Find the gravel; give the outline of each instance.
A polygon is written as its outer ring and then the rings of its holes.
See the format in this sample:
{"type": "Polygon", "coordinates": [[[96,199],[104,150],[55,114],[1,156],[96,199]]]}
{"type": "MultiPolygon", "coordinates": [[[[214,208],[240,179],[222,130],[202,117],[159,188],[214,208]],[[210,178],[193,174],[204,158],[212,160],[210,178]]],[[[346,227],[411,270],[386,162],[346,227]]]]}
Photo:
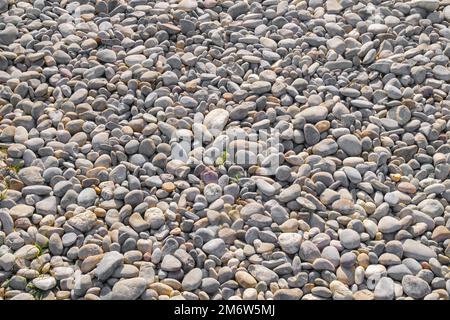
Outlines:
{"type": "Polygon", "coordinates": [[[449,300],[450,288],[450,98],[450,0],[374,1],[339,0],[273,1],[139,1],[109,0],[87,1],[0,1],[0,300],[62,299],[109,300],[161,299],[212,300],[402,300],[406,299],[449,300]]]}

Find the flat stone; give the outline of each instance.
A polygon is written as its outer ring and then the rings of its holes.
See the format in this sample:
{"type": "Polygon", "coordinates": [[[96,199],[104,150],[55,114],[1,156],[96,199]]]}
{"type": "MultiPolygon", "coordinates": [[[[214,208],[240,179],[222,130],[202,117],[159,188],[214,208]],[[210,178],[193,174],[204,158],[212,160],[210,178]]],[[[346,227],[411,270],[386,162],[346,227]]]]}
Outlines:
{"type": "Polygon", "coordinates": [[[20,170],[18,174],[19,177],[26,186],[40,185],[44,183],[44,178],[40,175],[42,174],[42,170],[40,167],[32,166],[31,167],[27,167],[20,170]]]}
{"type": "Polygon", "coordinates": [[[419,210],[420,210],[428,215],[433,218],[435,218],[441,216],[444,212],[444,208],[443,206],[438,200],[434,199],[426,199],[421,202],[420,202],[418,206],[419,210]]]}
{"type": "Polygon", "coordinates": [[[221,239],[212,239],[203,245],[202,250],[206,252],[207,254],[211,254],[217,256],[217,257],[221,257],[225,254],[226,250],[226,246],[223,240],[221,239]]]}
{"type": "Polygon", "coordinates": [[[351,229],[344,229],[346,230],[342,230],[339,236],[340,241],[345,248],[350,249],[355,249],[359,247],[360,243],[360,235],[355,231],[351,229]]]}
{"type": "Polygon", "coordinates": [[[378,223],[378,229],[383,233],[392,233],[397,231],[401,229],[401,224],[399,220],[393,217],[389,216],[383,216],[378,223]]]}
{"type": "Polygon", "coordinates": [[[57,283],[56,284],[56,279],[53,277],[48,276],[44,276],[42,277],[38,277],[34,279],[33,280],[32,282],[35,287],[41,290],[46,291],[51,289],[55,287],[57,283]]]}
{"type": "Polygon", "coordinates": [[[248,268],[251,275],[256,278],[257,281],[262,281],[266,283],[267,284],[278,281],[278,275],[273,271],[261,265],[252,265],[248,268]]]}
{"type": "Polygon", "coordinates": [[[203,123],[206,127],[212,134],[216,136],[220,134],[226,125],[229,118],[229,112],[223,109],[215,109],[211,111],[205,116],[203,123]]]}
{"type": "Polygon", "coordinates": [[[21,218],[29,218],[33,215],[34,211],[34,207],[27,205],[23,204],[19,204],[11,208],[9,212],[10,216],[15,220],[21,218]]]}
{"type": "Polygon", "coordinates": [[[301,235],[296,233],[282,233],[278,238],[279,243],[282,250],[287,253],[290,254],[294,254],[298,252],[300,248],[300,244],[302,239],[301,235]]]}
{"type": "Polygon", "coordinates": [[[378,282],[375,288],[374,292],[374,296],[376,300],[393,300],[395,296],[394,285],[394,281],[391,279],[387,277],[382,277],[378,282]]]}
{"type": "Polygon", "coordinates": [[[182,266],[181,262],[178,259],[171,255],[165,255],[161,264],[161,269],[165,271],[171,272],[178,271],[182,266]]]}
{"type": "Polygon", "coordinates": [[[115,283],[112,289],[112,295],[111,300],[135,300],[142,295],[146,289],[147,285],[147,280],[143,278],[138,277],[138,278],[127,279],[121,280],[115,283]]]}
{"type": "Polygon", "coordinates": [[[123,255],[115,251],[111,251],[106,253],[105,254],[100,262],[97,266],[95,270],[95,274],[99,281],[104,281],[106,280],[114,273],[115,269],[123,265],[124,261],[124,259],[123,255]]]}
{"type": "Polygon", "coordinates": [[[321,141],[312,147],[313,154],[318,155],[323,157],[328,156],[335,154],[338,149],[338,144],[332,139],[328,138],[321,141]]]}
{"type": "Polygon", "coordinates": [[[326,119],[328,114],[328,110],[326,107],[320,106],[313,106],[315,107],[310,107],[303,110],[297,115],[303,117],[306,121],[308,123],[312,123],[314,124],[322,120],[326,119]]]}
{"type": "Polygon", "coordinates": [[[182,286],[183,290],[188,291],[193,291],[200,287],[202,280],[203,274],[201,269],[199,268],[195,268],[191,270],[184,276],[182,283],[182,286]]]}
{"type": "Polygon", "coordinates": [[[435,10],[439,7],[439,0],[412,0],[411,2],[411,6],[421,8],[431,12],[435,10]]]}
{"type": "Polygon", "coordinates": [[[404,293],[410,297],[411,297],[415,299],[420,299],[424,297],[431,292],[431,290],[427,282],[424,280],[416,276],[410,275],[405,275],[402,280],[402,285],[404,293]]]}
{"type": "Polygon", "coordinates": [[[97,220],[96,214],[91,211],[87,210],[86,211],[76,215],[69,219],[68,222],[71,226],[77,229],[82,232],[86,232],[90,230],[95,224],[97,220]]]}

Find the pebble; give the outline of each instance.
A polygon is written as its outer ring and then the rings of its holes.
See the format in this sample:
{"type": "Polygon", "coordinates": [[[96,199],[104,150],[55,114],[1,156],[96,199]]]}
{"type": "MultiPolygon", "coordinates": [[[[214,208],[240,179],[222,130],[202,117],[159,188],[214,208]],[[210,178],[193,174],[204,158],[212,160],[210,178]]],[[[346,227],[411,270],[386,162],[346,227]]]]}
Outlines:
{"type": "Polygon", "coordinates": [[[300,248],[300,244],[302,240],[302,239],[301,235],[294,233],[283,233],[278,237],[278,241],[282,250],[287,253],[290,254],[294,254],[298,252],[300,248]]]}
{"type": "Polygon", "coordinates": [[[176,271],[180,269],[181,269],[182,265],[180,261],[178,259],[171,255],[165,255],[163,259],[161,265],[161,269],[165,271],[172,272],[176,271]]]}
{"type": "Polygon", "coordinates": [[[354,249],[360,246],[360,235],[355,231],[351,229],[344,229],[346,230],[342,230],[339,236],[340,241],[345,248],[348,249],[354,249]]]}
{"type": "Polygon", "coordinates": [[[57,283],[55,277],[46,276],[42,277],[34,278],[32,282],[35,287],[41,290],[46,291],[51,289],[55,287],[57,283]]]}
{"type": "Polygon", "coordinates": [[[418,241],[413,240],[411,239],[407,239],[403,244],[403,255],[408,258],[412,258],[417,260],[420,261],[427,261],[432,258],[436,258],[436,254],[430,247],[426,246],[418,241]]]}
{"type": "Polygon", "coordinates": [[[112,275],[116,268],[117,268],[123,265],[123,261],[124,261],[123,255],[115,251],[105,253],[102,259],[97,266],[95,270],[95,274],[97,278],[101,281],[105,281],[106,280],[112,275]]]}
{"type": "Polygon", "coordinates": [[[430,0],[353,2],[348,0],[256,1],[179,0],[172,3],[137,1],[21,2],[0,0],[2,23],[0,27],[0,195],[0,296],[4,299],[35,299],[28,289],[33,285],[45,293],[45,299],[242,300],[361,300],[448,299],[449,218],[449,71],[448,25],[450,21],[449,1],[430,0]]]}
{"type": "Polygon", "coordinates": [[[415,299],[420,299],[424,297],[431,292],[431,290],[427,282],[424,280],[416,276],[410,275],[405,275],[402,280],[402,286],[403,290],[406,295],[415,299]]]}
{"type": "Polygon", "coordinates": [[[239,284],[240,285],[245,288],[254,288],[257,284],[257,282],[255,278],[247,272],[245,271],[237,271],[235,275],[236,280],[239,284]]]}
{"type": "Polygon", "coordinates": [[[147,286],[147,282],[146,279],[137,277],[139,278],[125,279],[121,280],[115,283],[112,289],[111,296],[111,300],[135,300],[144,293],[147,286]]]}
{"type": "Polygon", "coordinates": [[[360,155],[362,151],[362,147],[361,143],[358,138],[353,135],[344,135],[340,137],[337,139],[337,143],[340,149],[341,149],[349,156],[358,156],[360,155]]]}
{"type": "Polygon", "coordinates": [[[386,277],[382,277],[378,282],[375,288],[374,292],[374,296],[376,300],[393,300],[395,296],[394,283],[394,281],[390,278],[386,277]]]}
{"type": "Polygon", "coordinates": [[[387,233],[392,233],[397,231],[401,229],[401,225],[400,221],[393,217],[389,216],[384,216],[386,217],[382,217],[378,223],[378,229],[380,232],[387,233]]]}
{"type": "Polygon", "coordinates": [[[221,257],[225,254],[226,250],[226,246],[225,242],[221,239],[213,239],[204,244],[202,248],[206,253],[214,255],[217,257],[221,257]]]}
{"type": "Polygon", "coordinates": [[[193,291],[199,287],[201,286],[203,274],[201,269],[199,268],[195,268],[191,270],[184,276],[182,283],[182,286],[183,290],[188,291],[193,291]]]}

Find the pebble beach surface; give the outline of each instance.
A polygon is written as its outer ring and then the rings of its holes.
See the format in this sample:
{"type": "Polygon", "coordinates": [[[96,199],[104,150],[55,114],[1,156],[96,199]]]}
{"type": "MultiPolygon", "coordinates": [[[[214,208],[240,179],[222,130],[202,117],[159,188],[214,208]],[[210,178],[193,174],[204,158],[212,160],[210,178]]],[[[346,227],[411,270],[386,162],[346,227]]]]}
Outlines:
{"type": "Polygon", "coordinates": [[[450,291],[450,66],[450,0],[375,1],[337,0],[174,0],[166,1],[132,0],[27,1],[0,0],[0,300],[67,299],[108,300],[112,299],[261,300],[382,300],[407,299],[448,300],[450,291]]]}

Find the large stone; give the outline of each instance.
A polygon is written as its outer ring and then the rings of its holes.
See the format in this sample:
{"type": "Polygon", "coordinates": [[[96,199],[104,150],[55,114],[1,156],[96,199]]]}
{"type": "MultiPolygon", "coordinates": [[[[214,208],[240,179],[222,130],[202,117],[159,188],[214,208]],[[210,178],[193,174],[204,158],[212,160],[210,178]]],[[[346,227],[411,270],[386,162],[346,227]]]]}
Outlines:
{"type": "Polygon", "coordinates": [[[229,112],[223,109],[215,109],[211,111],[205,116],[203,123],[210,132],[212,134],[217,137],[222,131],[226,125],[228,121],[229,117],[229,112]]]}
{"type": "Polygon", "coordinates": [[[27,205],[23,204],[19,204],[11,208],[9,213],[13,219],[24,218],[29,218],[33,215],[34,211],[34,207],[27,205]]]}
{"type": "Polygon", "coordinates": [[[429,261],[429,259],[437,257],[436,253],[429,247],[417,241],[411,239],[407,239],[403,244],[403,253],[404,257],[408,258],[412,258],[421,261],[429,261]]]}
{"type": "Polygon", "coordinates": [[[355,249],[359,247],[360,243],[360,235],[355,231],[351,229],[345,229],[340,232],[339,237],[341,244],[347,249],[355,249]]]}
{"type": "Polygon", "coordinates": [[[161,269],[165,271],[172,272],[180,270],[182,266],[181,262],[178,259],[171,255],[165,255],[161,264],[161,269]]]}
{"type": "Polygon", "coordinates": [[[27,167],[20,170],[18,174],[19,177],[26,186],[36,185],[40,185],[44,183],[44,178],[40,175],[42,174],[42,170],[40,167],[32,166],[31,167],[27,167]]]}
{"type": "Polygon", "coordinates": [[[282,250],[287,253],[290,254],[294,254],[298,252],[299,250],[302,237],[300,234],[294,233],[282,233],[278,238],[279,243],[282,250]]]}
{"type": "Polygon", "coordinates": [[[320,106],[313,106],[315,107],[310,107],[301,111],[297,116],[301,116],[301,117],[305,118],[306,122],[311,123],[316,123],[322,120],[326,119],[326,118],[328,114],[328,110],[326,107],[320,106]]]}
{"type": "Polygon", "coordinates": [[[138,278],[134,278],[121,280],[115,283],[112,290],[112,295],[111,300],[135,300],[142,295],[145,290],[147,286],[147,279],[139,277],[138,278]]]}
{"type": "Polygon", "coordinates": [[[399,220],[393,217],[389,216],[383,216],[378,223],[378,229],[383,233],[392,233],[397,231],[401,229],[401,224],[399,220]]]}
{"type": "Polygon", "coordinates": [[[101,281],[105,281],[106,280],[114,273],[115,269],[123,265],[124,261],[124,259],[123,255],[118,252],[114,251],[112,251],[105,254],[95,270],[95,274],[97,278],[101,281]]]}
{"type": "Polygon", "coordinates": [[[206,253],[214,255],[218,257],[222,257],[225,254],[226,250],[226,246],[223,240],[221,239],[213,239],[204,244],[202,248],[206,253]]]}
{"type": "Polygon", "coordinates": [[[444,207],[443,206],[438,200],[434,199],[425,199],[419,203],[418,207],[421,211],[425,213],[431,217],[434,218],[438,217],[442,215],[444,211],[444,207]]]}
{"type": "Polygon", "coordinates": [[[404,293],[409,296],[415,299],[420,299],[422,298],[431,292],[431,290],[427,282],[424,280],[416,276],[410,275],[405,275],[402,280],[402,285],[404,293]]]}
{"type": "Polygon", "coordinates": [[[412,0],[411,2],[411,6],[414,7],[421,8],[431,12],[435,10],[439,7],[439,0],[412,0]]]}
{"type": "Polygon", "coordinates": [[[355,136],[351,134],[347,134],[342,136],[337,139],[337,143],[340,149],[344,151],[348,156],[360,156],[362,151],[362,145],[359,139],[355,136]]]}
{"type": "Polygon", "coordinates": [[[70,225],[78,230],[82,232],[86,232],[92,229],[92,228],[95,224],[97,220],[96,214],[91,211],[87,210],[74,216],[68,220],[69,225],[70,225]]]}
{"type": "Polygon", "coordinates": [[[200,286],[202,282],[202,278],[203,274],[201,269],[199,268],[195,268],[191,270],[184,276],[184,277],[182,281],[182,286],[183,290],[188,291],[192,291],[196,289],[200,286]]]}

